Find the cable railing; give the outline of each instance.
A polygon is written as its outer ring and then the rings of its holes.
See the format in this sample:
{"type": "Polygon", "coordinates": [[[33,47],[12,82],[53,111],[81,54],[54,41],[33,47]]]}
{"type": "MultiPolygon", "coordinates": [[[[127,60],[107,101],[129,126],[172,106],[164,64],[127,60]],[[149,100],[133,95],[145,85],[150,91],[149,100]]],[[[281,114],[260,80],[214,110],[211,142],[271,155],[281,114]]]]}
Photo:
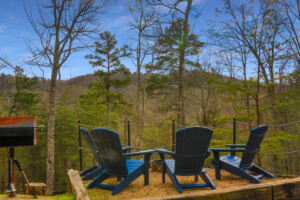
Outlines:
{"type": "MultiPolygon", "coordinates": [[[[135,144],[139,143],[134,141],[138,138],[140,142],[143,142],[143,133],[149,128],[156,128],[161,129],[170,133],[171,143],[171,148],[174,152],[175,144],[175,133],[177,129],[182,129],[188,126],[176,123],[174,119],[171,123],[153,124],[148,125],[140,124],[132,124],[129,122],[114,126],[105,126],[101,128],[114,129],[118,129],[121,134],[122,130],[125,133],[120,135],[122,138],[125,145],[129,146],[133,143],[136,149],[144,149],[140,146],[135,144]],[[134,133],[132,136],[132,132],[134,133]]],[[[280,174],[283,176],[298,176],[300,173],[300,165],[299,161],[300,153],[300,149],[287,152],[262,152],[257,154],[257,158],[261,160],[257,163],[262,163],[262,159],[266,163],[275,163],[279,169],[275,168],[269,170],[276,175],[280,174]],[[289,164],[288,170],[284,163],[282,166],[276,163],[276,161],[281,162],[290,162],[291,158],[293,158],[293,162],[298,166],[292,168],[289,164]],[[289,161],[284,161],[286,159],[289,161]]],[[[252,130],[248,128],[249,129],[244,130],[240,130],[241,127],[238,127],[238,125],[249,127],[256,127],[257,125],[252,124],[241,121],[239,121],[234,118],[234,119],[221,124],[218,124],[210,128],[216,131],[216,129],[220,130],[224,129],[229,130],[225,126],[233,125],[229,128],[232,128],[232,144],[236,144],[237,136],[242,137],[242,136],[237,135],[243,132],[248,132],[252,130]]],[[[289,126],[300,123],[300,119],[296,121],[283,124],[269,124],[268,127],[273,128],[289,126]]],[[[80,142],[79,152],[80,154],[80,169],[82,172],[82,150],[90,150],[81,146],[81,141],[80,142]]],[[[78,122],[78,127],[98,128],[96,126],[87,124],[78,122]]],[[[147,132],[156,131],[158,129],[151,129],[147,132]]],[[[79,140],[81,140],[80,135],[79,132],[79,140]]],[[[165,140],[169,138],[161,138],[165,140]]]]}

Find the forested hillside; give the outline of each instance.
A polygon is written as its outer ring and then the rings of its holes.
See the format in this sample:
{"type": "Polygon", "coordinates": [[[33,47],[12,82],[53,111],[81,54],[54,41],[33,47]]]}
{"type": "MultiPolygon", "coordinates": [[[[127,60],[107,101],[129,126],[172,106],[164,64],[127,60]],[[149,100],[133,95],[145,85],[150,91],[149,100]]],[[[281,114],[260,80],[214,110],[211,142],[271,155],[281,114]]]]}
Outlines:
{"type": "MultiPolygon", "coordinates": [[[[128,144],[128,121],[130,121],[131,144],[136,150],[160,148],[172,149],[172,134],[173,124],[176,130],[189,126],[205,126],[214,129],[211,147],[220,147],[232,143],[233,131],[233,119],[236,118],[236,143],[246,143],[252,128],[262,124],[267,124],[269,128],[256,161],[258,165],[277,175],[295,176],[300,174],[299,148],[300,144],[300,63],[299,22],[300,18],[299,1],[254,1],[248,2],[226,0],[216,11],[208,31],[195,31],[194,26],[200,26],[200,15],[204,5],[192,0],[172,1],[166,4],[159,0],[134,0],[127,5],[131,15],[130,27],[135,31],[134,45],[129,46],[125,41],[118,41],[113,33],[106,31],[98,32],[98,39],[93,41],[93,47],[90,53],[81,59],[89,59],[90,67],[95,69],[95,73],[76,77],[68,80],[60,80],[60,70],[69,54],[81,50],[82,46],[61,46],[66,41],[72,42],[79,31],[84,39],[90,32],[80,23],[72,30],[70,24],[57,25],[63,29],[64,39],[58,37],[56,43],[51,40],[57,29],[49,31],[49,35],[36,31],[41,40],[40,51],[31,52],[32,56],[29,64],[52,68],[51,79],[27,76],[22,67],[12,65],[10,61],[1,57],[1,69],[7,67],[14,68],[14,75],[0,74],[0,116],[37,116],[39,125],[45,125],[44,129],[38,133],[38,146],[29,148],[16,148],[16,153],[31,182],[47,182],[52,193],[67,191],[67,169],[79,169],[78,125],[89,130],[95,127],[104,127],[119,131],[124,145],[128,144]],[[130,58],[135,69],[130,71],[122,62],[124,58],[130,58]]],[[[83,143],[83,168],[90,166],[96,161],[83,143]]],[[[7,149],[0,149],[0,168],[7,168],[7,149]]],[[[0,191],[4,193],[7,177],[6,170],[0,170],[0,191]]],[[[74,7],[55,6],[51,4],[66,1],[48,2],[53,8],[69,10],[74,7]]],[[[92,5],[86,5],[91,13],[104,14],[92,5]]],[[[97,21],[94,15],[88,15],[84,24],[97,21]]],[[[22,188],[22,178],[17,176],[17,187],[22,188]]],[[[45,26],[52,20],[45,20],[42,28],[46,29],[56,26],[45,26]]],[[[210,167],[211,156],[206,162],[206,166],[210,167]]],[[[45,11],[50,7],[42,7],[45,11]]],[[[34,16],[28,16],[30,21],[34,16]]]]}

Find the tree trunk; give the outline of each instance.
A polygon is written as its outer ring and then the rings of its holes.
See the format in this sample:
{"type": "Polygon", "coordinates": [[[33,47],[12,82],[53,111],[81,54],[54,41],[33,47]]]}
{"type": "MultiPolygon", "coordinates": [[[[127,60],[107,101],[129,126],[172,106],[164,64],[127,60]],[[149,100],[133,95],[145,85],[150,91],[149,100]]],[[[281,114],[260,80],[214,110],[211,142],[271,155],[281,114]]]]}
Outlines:
{"type": "Polygon", "coordinates": [[[141,96],[140,98],[141,88],[141,70],[139,65],[138,63],[137,70],[138,81],[137,90],[137,95],[136,104],[137,102],[136,109],[139,116],[140,113],[140,102],[141,96]]]}
{"type": "Polygon", "coordinates": [[[49,107],[48,122],[47,143],[47,161],[46,165],[47,171],[47,181],[48,191],[49,195],[53,195],[54,189],[54,171],[55,167],[54,162],[54,138],[55,118],[55,97],[57,82],[58,65],[54,65],[53,68],[52,72],[50,85],[49,100],[49,107]]]}
{"type": "Polygon", "coordinates": [[[143,121],[144,107],[144,91],[141,80],[141,44],[141,34],[139,34],[137,52],[137,61],[136,59],[137,65],[137,73],[138,77],[137,94],[137,103],[136,108],[138,116],[138,123],[141,125],[143,125],[143,121]]]}
{"type": "Polygon", "coordinates": [[[257,125],[261,124],[260,123],[260,116],[259,103],[259,99],[260,83],[260,68],[258,65],[258,76],[257,80],[258,78],[257,82],[256,95],[255,99],[256,107],[257,121],[257,125]]]}
{"type": "Polygon", "coordinates": [[[185,126],[185,117],[184,98],[184,91],[183,76],[184,70],[185,52],[186,46],[188,33],[189,17],[189,13],[191,8],[192,2],[192,0],[188,0],[187,6],[185,14],[184,25],[184,33],[182,43],[180,46],[180,57],[179,61],[178,78],[178,97],[177,116],[177,123],[182,125],[185,126]]]}
{"type": "Polygon", "coordinates": [[[109,99],[110,91],[110,56],[108,52],[107,56],[108,60],[107,67],[108,71],[107,72],[107,80],[106,87],[107,93],[106,100],[107,108],[106,112],[107,116],[106,119],[107,117],[106,121],[107,119],[107,126],[111,125],[109,124],[110,118],[109,116],[110,112],[110,97],[109,99]]]}
{"type": "Polygon", "coordinates": [[[19,90],[19,83],[18,78],[19,80],[19,76],[16,72],[16,78],[15,76],[16,82],[15,81],[16,85],[16,95],[14,96],[14,100],[13,104],[10,109],[9,114],[10,117],[16,105],[20,91],[19,90]]]}

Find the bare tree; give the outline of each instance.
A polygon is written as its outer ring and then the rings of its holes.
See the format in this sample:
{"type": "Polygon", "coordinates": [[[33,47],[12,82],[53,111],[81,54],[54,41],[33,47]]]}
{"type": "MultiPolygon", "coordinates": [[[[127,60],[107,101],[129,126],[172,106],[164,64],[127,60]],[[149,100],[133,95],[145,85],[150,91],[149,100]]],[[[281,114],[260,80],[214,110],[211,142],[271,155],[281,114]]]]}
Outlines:
{"type": "Polygon", "coordinates": [[[289,46],[288,51],[288,52],[292,52],[292,56],[295,60],[298,66],[300,66],[300,39],[299,29],[296,23],[300,24],[300,0],[279,0],[278,3],[279,7],[283,12],[286,17],[286,19],[284,23],[284,25],[287,31],[286,34],[282,34],[284,40],[288,41],[289,46]]]}
{"type": "Polygon", "coordinates": [[[270,97],[271,102],[274,109],[275,99],[275,74],[276,64],[280,65],[279,61],[283,55],[283,44],[279,37],[283,30],[283,18],[280,12],[276,9],[276,4],[272,1],[255,1],[238,3],[234,3],[230,0],[225,0],[223,9],[217,11],[217,15],[220,20],[215,22],[223,26],[213,35],[223,41],[229,41],[227,40],[235,41],[235,49],[246,48],[251,53],[252,61],[258,64],[257,73],[257,96],[256,101],[257,107],[257,124],[260,124],[259,103],[260,82],[262,77],[268,89],[268,94],[270,97]]]}
{"type": "Polygon", "coordinates": [[[47,183],[50,196],[54,191],[54,136],[55,114],[55,98],[57,87],[57,79],[61,68],[73,52],[77,52],[87,47],[86,41],[85,39],[92,36],[92,34],[98,32],[99,22],[98,24],[99,17],[103,9],[107,4],[109,0],[79,0],[75,1],[67,0],[51,0],[46,3],[38,4],[38,16],[34,15],[31,10],[24,5],[24,8],[31,25],[37,36],[39,41],[39,45],[30,45],[31,54],[32,54],[31,64],[46,67],[50,67],[52,71],[49,92],[49,107],[47,141],[47,183]]]}
{"type": "Polygon", "coordinates": [[[151,45],[148,40],[144,39],[144,36],[147,35],[150,29],[155,23],[158,17],[157,12],[147,6],[145,0],[133,0],[132,4],[128,4],[128,8],[131,14],[132,19],[130,22],[130,26],[131,30],[135,31],[136,35],[137,36],[130,38],[136,43],[136,47],[132,48],[132,53],[133,63],[136,65],[137,69],[138,82],[137,86],[136,107],[138,118],[139,123],[143,126],[144,121],[145,99],[146,98],[145,93],[145,83],[141,79],[141,73],[142,67],[147,56],[151,54],[151,45]]]}
{"type": "Polygon", "coordinates": [[[197,112],[197,116],[196,118],[198,123],[202,125],[207,126],[211,123],[211,125],[215,126],[215,118],[220,109],[221,105],[217,101],[217,97],[222,94],[218,91],[216,86],[217,82],[221,80],[221,74],[223,70],[223,59],[218,51],[209,51],[205,53],[200,55],[199,55],[193,68],[192,72],[189,76],[189,81],[193,91],[190,95],[193,96],[193,104],[195,104],[197,112]]]}
{"type": "MultiPolygon", "coordinates": [[[[180,124],[185,125],[185,107],[184,82],[183,78],[185,67],[185,62],[187,45],[188,41],[189,29],[191,18],[191,11],[195,11],[194,15],[196,20],[201,12],[204,4],[199,5],[195,6],[193,3],[193,0],[173,0],[169,1],[157,0],[147,0],[148,3],[153,6],[164,7],[168,9],[170,14],[168,17],[171,18],[171,24],[175,22],[178,18],[182,18],[184,23],[183,24],[183,33],[182,38],[177,38],[180,44],[179,53],[178,76],[178,92],[177,115],[177,123],[180,124]]],[[[163,25],[159,26],[158,30],[163,30],[163,25]]],[[[164,24],[165,22],[161,23],[164,24]]]]}

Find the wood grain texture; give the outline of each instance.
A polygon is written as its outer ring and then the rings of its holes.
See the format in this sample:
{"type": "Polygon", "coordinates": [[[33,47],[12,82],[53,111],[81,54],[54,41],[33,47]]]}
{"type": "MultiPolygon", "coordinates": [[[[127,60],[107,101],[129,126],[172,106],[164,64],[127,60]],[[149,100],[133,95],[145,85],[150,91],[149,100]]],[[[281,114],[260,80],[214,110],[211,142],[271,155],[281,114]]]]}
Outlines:
{"type": "Polygon", "coordinates": [[[69,185],[68,187],[70,191],[68,192],[72,192],[75,196],[75,199],[78,200],[90,200],[90,199],[83,184],[81,179],[80,178],[79,174],[77,170],[70,169],[69,171],[68,169],[68,175],[69,185]]]}
{"type": "Polygon", "coordinates": [[[300,177],[297,178],[283,181],[276,182],[272,184],[273,190],[273,200],[277,200],[292,199],[300,199],[300,177]]]}
{"type": "MultiPolygon", "coordinates": [[[[45,183],[30,183],[30,189],[38,196],[46,196],[48,195],[48,191],[47,186],[45,183]]],[[[29,190],[28,184],[25,184],[25,194],[28,195],[32,195],[29,190]]]]}
{"type": "Polygon", "coordinates": [[[253,200],[251,199],[260,200],[293,200],[300,199],[300,177],[291,179],[261,184],[256,184],[231,188],[198,192],[186,194],[173,195],[161,197],[151,198],[143,198],[150,200],[177,200],[181,199],[192,200],[235,200],[253,200]]]}

